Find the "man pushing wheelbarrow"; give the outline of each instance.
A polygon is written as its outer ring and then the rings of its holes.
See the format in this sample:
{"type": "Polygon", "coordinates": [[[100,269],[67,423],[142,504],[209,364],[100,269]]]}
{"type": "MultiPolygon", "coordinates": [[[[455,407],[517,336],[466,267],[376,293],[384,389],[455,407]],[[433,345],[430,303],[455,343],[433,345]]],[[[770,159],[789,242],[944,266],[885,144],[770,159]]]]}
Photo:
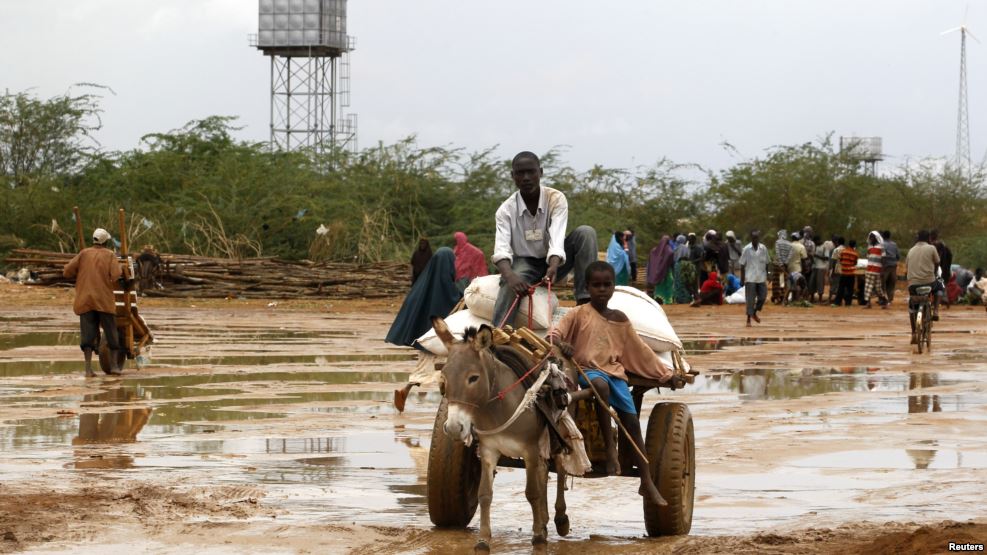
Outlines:
{"type": "Polygon", "coordinates": [[[131,285],[133,278],[132,262],[127,253],[127,244],[124,210],[119,211],[123,260],[119,259],[112,248],[110,233],[101,227],[93,231],[91,247],[81,248],[85,244],[79,210],[74,208],[80,251],[63,269],[63,277],[75,279],[76,283],[73,310],[80,319],[80,347],[84,353],[86,378],[96,376],[92,366],[93,353],[97,352],[101,369],[108,375],[120,375],[126,358],[136,358],[143,347],[153,340],[149,329],[137,312],[131,285]]]}

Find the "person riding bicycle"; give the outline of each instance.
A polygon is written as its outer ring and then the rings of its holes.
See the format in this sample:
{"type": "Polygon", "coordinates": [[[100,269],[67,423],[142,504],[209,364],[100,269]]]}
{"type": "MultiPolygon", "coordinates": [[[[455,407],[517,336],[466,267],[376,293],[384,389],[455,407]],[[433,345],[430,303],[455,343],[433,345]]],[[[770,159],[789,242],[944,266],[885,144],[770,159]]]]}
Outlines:
{"type": "MultiPolygon", "coordinates": [[[[936,270],[939,266],[940,260],[936,247],[929,243],[930,231],[922,229],[918,232],[916,244],[908,251],[905,263],[906,267],[909,295],[916,295],[919,287],[928,286],[932,287],[932,293],[937,292],[941,286],[941,282],[937,278],[936,270]]],[[[915,326],[916,320],[916,306],[909,301],[909,312],[911,327],[911,343],[916,345],[917,339],[915,326]]],[[[937,301],[934,305],[932,320],[938,321],[938,305],[937,301]]]]}

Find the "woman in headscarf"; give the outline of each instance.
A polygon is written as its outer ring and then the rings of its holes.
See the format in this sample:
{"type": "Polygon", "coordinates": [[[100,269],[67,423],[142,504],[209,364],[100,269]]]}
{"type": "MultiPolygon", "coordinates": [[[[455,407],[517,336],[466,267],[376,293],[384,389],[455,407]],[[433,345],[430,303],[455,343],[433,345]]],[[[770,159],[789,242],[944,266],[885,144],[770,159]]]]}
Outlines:
{"type": "Polygon", "coordinates": [[[872,308],[870,300],[872,295],[877,294],[879,304],[886,310],[888,304],[888,300],[884,290],[881,275],[883,267],[884,248],[882,235],[877,231],[871,231],[868,236],[867,261],[867,267],[865,275],[865,285],[864,290],[865,308],[872,308]]]}
{"type": "Polygon", "coordinates": [[[689,254],[689,247],[687,244],[687,239],[685,235],[680,234],[675,238],[674,253],[674,262],[678,262],[682,257],[688,258],[689,254]]]}
{"type": "Polygon", "coordinates": [[[413,253],[411,258],[412,274],[412,284],[414,284],[422,273],[433,255],[432,249],[429,242],[426,238],[422,237],[419,241],[418,247],[413,253]]]}
{"type": "Polygon", "coordinates": [[[671,245],[671,241],[669,235],[663,235],[658,245],[650,251],[646,274],[648,287],[653,289],[653,298],[661,304],[670,304],[674,302],[673,296],[674,292],[674,278],[672,269],[674,265],[674,252],[671,245]]]}
{"type": "Polygon", "coordinates": [[[690,303],[697,297],[698,293],[697,289],[699,284],[698,277],[697,261],[701,259],[703,248],[696,246],[696,235],[691,232],[676,252],[682,256],[677,256],[674,271],[674,278],[675,288],[673,297],[676,303],[690,303]]]}
{"type": "MultiPolygon", "coordinates": [[[[437,250],[406,297],[385,339],[389,343],[401,346],[415,346],[415,340],[432,328],[431,316],[447,316],[462,297],[462,292],[455,285],[455,256],[452,250],[446,247],[437,250]]],[[[405,401],[414,383],[408,383],[403,390],[395,390],[394,402],[399,411],[403,411],[405,401]]]]}
{"type": "Polygon", "coordinates": [[[627,285],[629,281],[630,266],[629,257],[624,245],[623,238],[623,232],[617,231],[613,235],[609,244],[607,252],[607,261],[614,269],[616,280],[616,285],[627,285]]]}
{"type": "Polygon", "coordinates": [[[455,259],[455,280],[459,283],[462,279],[467,284],[475,278],[488,275],[488,269],[484,253],[477,247],[469,242],[465,233],[461,232],[455,232],[454,237],[456,244],[454,249],[455,259]]]}

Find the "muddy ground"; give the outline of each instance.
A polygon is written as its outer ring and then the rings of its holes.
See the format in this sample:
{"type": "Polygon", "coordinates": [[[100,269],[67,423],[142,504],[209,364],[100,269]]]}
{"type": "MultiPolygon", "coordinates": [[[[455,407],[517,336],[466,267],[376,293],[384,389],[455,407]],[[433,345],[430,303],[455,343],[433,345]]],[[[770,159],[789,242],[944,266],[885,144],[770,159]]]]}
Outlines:
{"type": "MultiPolygon", "coordinates": [[[[441,531],[430,527],[424,495],[427,453],[438,394],[432,387],[412,395],[403,415],[392,410],[391,395],[415,367],[414,352],[381,342],[401,299],[369,302],[296,301],[142,301],[141,311],[157,336],[150,365],[117,378],[84,379],[70,291],[0,285],[0,552],[189,553],[469,553],[477,530],[441,531]]],[[[855,308],[767,308],[762,325],[744,329],[741,307],[668,308],[669,317],[688,348],[687,358],[703,375],[689,389],[647,394],[646,407],[664,399],[688,402],[695,420],[698,465],[695,516],[690,537],[645,539],[637,486],[630,478],[576,479],[567,496],[573,529],[568,539],[550,535],[549,553],[940,553],[952,542],[987,542],[987,315],[982,307],[953,307],[937,325],[932,354],[914,355],[907,341],[907,315],[899,300],[890,311],[855,308]]],[[[495,552],[529,552],[530,512],[523,495],[523,471],[503,469],[497,475],[492,516],[495,552]]]]}

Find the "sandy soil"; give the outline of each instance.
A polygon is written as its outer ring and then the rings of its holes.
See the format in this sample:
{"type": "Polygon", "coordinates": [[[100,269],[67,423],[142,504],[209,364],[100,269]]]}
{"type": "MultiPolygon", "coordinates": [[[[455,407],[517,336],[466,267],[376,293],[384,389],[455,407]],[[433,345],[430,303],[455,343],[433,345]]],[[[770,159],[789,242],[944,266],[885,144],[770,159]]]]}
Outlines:
{"type": "MultiPolygon", "coordinates": [[[[285,301],[142,300],[141,310],[157,335],[152,365],[119,378],[82,379],[70,290],[0,286],[0,552],[131,552],[440,553],[470,552],[476,528],[458,532],[431,528],[423,498],[431,424],[439,394],[431,388],[412,396],[403,415],[390,407],[390,393],[416,366],[410,352],[380,342],[401,300],[335,302],[323,300],[285,301]]],[[[688,360],[704,374],[695,386],[676,392],[648,393],[646,405],[666,399],[687,402],[694,416],[697,436],[697,493],[692,536],[644,539],[640,503],[627,479],[576,480],[567,496],[574,530],[568,539],[550,535],[549,553],[941,553],[950,542],[987,542],[983,487],[987,480],[987,353],[983,348],[987,317],[983,308],[953,307],[937,325],[932,354],[914,355],[907,342],[907,317],[900,302],[892,310],[767,308],[762,326],[746,329],[741,307],[668,307],[669,317],[689,349],[688,360]]],[[[530,518],[521,473],[506,468],[498,474],[493,511],[495,552],[527,552],[530,518]]]]}

